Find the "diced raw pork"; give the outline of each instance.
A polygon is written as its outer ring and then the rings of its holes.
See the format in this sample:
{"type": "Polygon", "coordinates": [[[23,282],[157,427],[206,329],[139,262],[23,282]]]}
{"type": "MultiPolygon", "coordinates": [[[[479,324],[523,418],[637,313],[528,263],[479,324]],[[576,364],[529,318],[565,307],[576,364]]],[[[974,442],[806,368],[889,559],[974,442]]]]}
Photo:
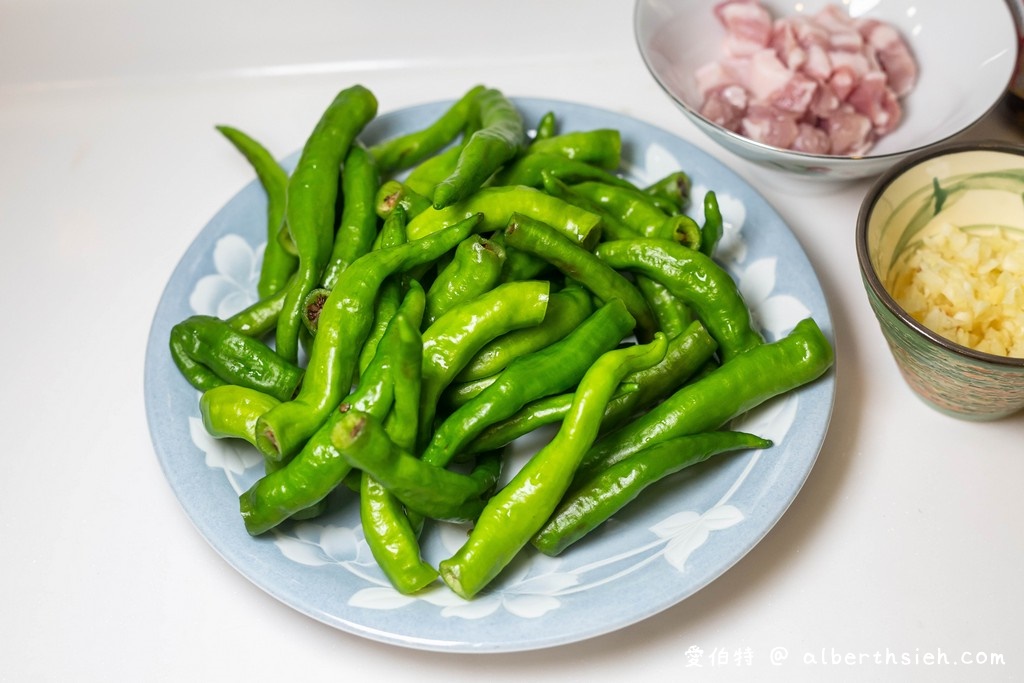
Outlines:
{"type": "Polygon", "coordinates": [[[911,90],[918,79],[918,67],[907,44],[896,28],[876,19],[852,18],[838,4],[829,5],[814,14],[774,18],[758,0],[723,0],[713,10],[727,32],[722,59],[703,65],[695,75],[698,90],[703,98],[701,113],[711,121],[765,144],[791,148],[810,154],[860,155],[901,122],[903,113],[899,99],[911,90]]]}

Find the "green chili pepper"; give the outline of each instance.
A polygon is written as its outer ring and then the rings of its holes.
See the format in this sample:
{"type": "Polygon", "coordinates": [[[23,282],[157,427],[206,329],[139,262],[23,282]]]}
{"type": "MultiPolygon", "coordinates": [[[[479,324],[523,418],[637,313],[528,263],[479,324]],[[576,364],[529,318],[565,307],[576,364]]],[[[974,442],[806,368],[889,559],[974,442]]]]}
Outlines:
{"type": "MultiPolygon", "coordinates": [[[[438,576],[437,571],[423,560],[418,542],[418,531],[423,521],[418,517],[414,523],[399,500],[370,474],[362,472],[360,488],[360,516],[365,539],[377,563],[396,589],[405,594],[414,593],[433,582],[438,576]]],[[[422,342],[418,327],[408,313],[408,296],[403,311],[394,317],[395,332],[386,340],[383,351],[390,374],[393,396],[392,404],[384,423],[385,432],[398,448],[408,450],[415,447],[420,393],[422,342]]],[[[415,293],[416,319],[422,319],[423,296],[415,293]]]]}
{"type": "Polygon", "coordinates": [[[621,299],[637,323],[637,336],[642,342],[651,339],[657,326],[654,316],[647,302],[634,285],[621,274],[590,252],[541,222],[519,214],[513,214],[505,229],[505,238],[508,245],[522,251],[528,252],[551,263],[568,277],[583,285],[602,301],[621,299]]]}
{"type": "Polygon", "coordinates": [[[619,298],[615,299],[599,308],[564,338],[542,349],[515,359],[476,397],[460,407],[438,426],[421,457],[425,462],[444,467],[473,439],[489,425],[511,416],[529,402],[545,396],[562,392],[574,387],[600,355],[615,348],[635,326],[635,321],[619,298]]]}
{"type": "Polygon", "coordinates": [[[267,197],[267,241],[264,251],[257,291],[260,298],[266,298],[284,289],[297,265],[297,258],[285,249],[278,239],[284,220],[288,179],[287,173],[263,145],[242,131],[226,125],[215,126],[248,161],[255,171],[267,197]]]}
{"type": "Polygon", "coordinates": [[[497,242],[474,235],[461,243],[456,248],[453,259],[439,272],[427,291],[427,301],[425,319],[426,324],[431,324],[442,314],[458,303],[489,291],[499,284],[505,259],[505,249],[497,242]]]}
{"type": "Polygon", "coordinates": [[[681,213],[689,207],[692,183],[688,174],[683,171],[675,171],[658,180],[644,188],[645,192],[662,201],[661,207],[667,208],[672,213],[681,213]]]}
{"type": "Polygon", "coordinates": [[[714,191],[709,191],[705,194],[704,203],[704,213],[705,221],[701,229],[700,251],[706,255],[711,256],[723,236],[724,228],[724,221],[714,191]]]}
{"type": "Polygon", "coordinates": [[[512,103],[498,90],[488,89],[476,95],[476,103],[479,109],[481,127],[471,135],[462,150],[453,172],[434,188],[432,196],[433,204],[436,209],[442,209],[470,196],[502,165],[516,156],[525,143],[525,132],[521,115],[512,103]]]}
{"type": "MultiPolygon", "coordinates": [[[[660,362],[649,368],[635,372],[623,379],[619,393],[608,402],[601,426],[602,434],[615,429],[674,392],[688,380],[695,376],[715,352],[716,344],[699,321],[695,321],[681,334],[669,339],[665,356],[660,362]]],[[[499,448],[545,425],[561,421],[570,410],[573,394],[566,393],[531,401],[511,416],[489,426],[465,446],[464,450],[469,454],[499,448]]]]}
{"type": "Polygon", "coordinates": [[[650,307],[660,330],[664,332],[671,338],[682,332],[689,325],[693,318],[692,312],[684,302],[670,292],[666,286],[643,275],[634,277],[636,286],[650,307]]]}
{"type": "Polygon", "coordinates": [[[770,448],[772,441],[748,433],[724,431],[689,435],[667,440],[641,450],[601,472],[566,496],[553,514],[531,541],[532,545],[545,554],[553,556],[557,555],[595,529],[636,498],[649,486],[673,474],[718,454],[740,450],[770,448]]]}
{"type": "Polygon", "coordinates": [[[719,353],[725,362],[742,352],[763,343],[763,339],[753,327],[750,313],[734,279],[711,258],[699,252],[675,243],[654,239],[637,239],[602,243],[595,251],[598,257],[615,269],[635,271],[661,283],[674,295],[689,305],[719,344],[719,353]]]}
{"type": "Polygon", "coordinates": [[[373,156],[358,142],[353,142],[350,147],[344,162],[341,184],[343,207],[339,224],[335,233],[332,253],[323,274],[322,283],[325,288],[331,289],[337,281],[339,274],[357,258],[370,250],[377,234],[377,218],[375,202],[380,180],[373,156]]]}
{"type": "Polygon", "coordinates": [[[534,138],[534,142],[547,139],[556,135],[557,131],[557,118],[554,112],[548,111],[539,119],[534,138]]]}
{"type": "Polygon", "coordinates": [[[481,232],[497,231],[505,227],[514,212],[529,216],[547,224],[585,246],[592,246],[600,236],[601,217],[572,205],[537,189],[519,186],[485,187],[463,201],[441,210],[429,209],[409,220],[406,232],[411,240],[422,237],[461,220],[470,215],[480,213],[484,215],[484,226],[481,232]]]}
{"type": "Polygon", "coordinates": [[[456,378],[460,382],[466,382],[491,376],[501,371],[514,359],[541,349],[563,338],[594,312],[593,302],[588,292],[581,286],[570,286],[550,294],[547,309],[544,318],[538,325],[510,332],[485,345],[469,362],[456,378]]]}
{"type": "Polygon", "coordinates": [[[520,185],[538,188],[543,186],[545,174],[562,180],[568,183],[590,181],[629,189],[633,187],[630,182],[598,166],[582,160],[572,158],[553,152],[531,151],[518,158],[496,174],[493,181],[493,185],[520,185]]]}
{"type": "Polygon", "coordinates": [[[389,174],[397,170],[412,167],[442,149],[458,137],[473,116],[478,105],[477,99],[485,90],[485,86],[477,85],[469,90],[426,128],[388,139],[373,145],[370,149],[382,174],[389,174]]]}
{"type": "Polygon", "coordinates": [[[172,327],[170,345],[173,359],[181,372],[192,385],[203,391],[225,384],[242,386],[268,394],[283,402],[293,397],[303,378],[303,369],[278,356],[275,351],[259,340],[237,332],[224,321],[212,316],[195,315],[172,327]]]}
{"type": "Polygon", "coordinates": [[[233,385],[222,385],[205,391],[200,398],[200,414],[205,428],[209,434],[215,438],[240,438],[255,446],[255,428],[258,417],[281,402],[277,398],[256,390],[233,385]]]}
{"type": "Polygon", "coordinates": [[[468,475],[429,465],[398,447],[391,441],[380,422],[372,415],[357,411],[350,411],[344,414],[332,430],[332,443],[352,466],[370,474],[408,508],[433,519],[460,521],[473,521],[483,508],[485,498],[496,483],[500,472],[501,454],[494,454],[482,459],[480,464],[468,475]]]}
{"type": "MultiPolygon", "coordinates": [[[[404,288],[399,275],[392,275],[385,278],[381,283],[374,309],[373,322],[361,349],[356,371],[361,374],[374,356],[377,347],[393,317],[398,310],[403,297],[416,296],[423,296],[422,287],[414,280],[409,280],[408,286],[404,288]],[[403,289],[407,290],[403,296],[403,289]]],[[[374,249],[381,249],[395,247],[406,242],[404,209],[397,208],[385,220],[374,244],[374,249]]],[[[422,313],[419,319],[422,323],[422,313]]]]}
{"type": "Polygon", "coordinates": [[[809,383],[821,376],[833,363],[834,355],[832,347],[812,317],[798,323],[790,333],[778,341],[762,344],[738,355],[697,380],[687,384],[646,413],[598,441],[584,459],[580,469],[580,477],[588,478],[644,447],[672,438],[721,428],[726,422],[775,396],[809,383]]]}
{"type": "Polygon", "coordinates": [[[666,339],[660,332],[651,343],[607,352],[598,359],[581,380],[569,414],[553,439],[529,460],[507,485],[494,494],[478,517],[467,541],[454,556],[441,562],[439,568],[442,579],[458,594],[467,599],[473,597],[497,576],[540,529],[553,512],[569,486],[580,460],[597,436],[605,405],[625,375],[658,362],[666,351],[666,339]]]}
{"type": "Polygon", "coordinates": [[[360,496],[360,518],[366,542],[377,563],[394,588],[404,594],[414,594],[434,582],[438,576],[438,571],[423,559],[416,541],[416,531],[397,498],[372,476],[364,472],[361,477],[360,496]]]}
{"type": "Polygon", "coordinates": [[[697,249],[700,241],[700,228],[691,217],[681,214],[668,214],[657,205],[654,197],[632,186],[625,187],[604,182],[586,181],[571,185],[575,192],[603,206],[628,226],[645,237],[673,240],[697,249]]]}
{"type": "Polygon", "coordinates": [[[298,265],[295,275],[288,285],[288,293],[276,333],[276,350],[284,357],[294,362],[298,358],[299,333],[302,326],[302,307],[308,293],[319,284],[323,271],[330,259],[335,229],[335,206],[339,183],[340,168],[355,137],[376,114],[377,102],[373,94],[363,86],[353,86],[340,92],[325,111],[304,146],[288,184],[286,214],[288,229],[298,254],[298,265]]]}
{"type": "Polygon", "coordinates": [[[257,338],[262,337],[272,331],[276,325],[287,294],[286,290],[280,290],[274,294],[260,300],[228,318],[225,322],[234,330],[244,335],[257,338]]]}
{"type": "Polygon", "coordinates": [[[550,283],[545,281],[519,281],[500,285],[482,294],[454,306],[427,328],[423,335],[423,381],[420,412],[420,424],[425,431],[431,429],[441,393],[468,362],[486,343],[509,331],[535,325],[543,320],[549,299],[550,283]]]}
{"type": "Polygon", "coordinates": [[[257,443],[260,450],[270,460],[279,460],[294,454],[324,421],[352,382],[358,363],[360,350],[370,331],[374,315],[374,302],[382,283],[391,273],[400,272],[437,259],[471,234],[479,230],[482,217],[474,216],[440,232],[396,246],[372,251],[358,259],[343,272],[320,313],[318,334],[314,338],[302,386],[294,400],[283,403],[263,416],[258,427],[257,443]]]}
{"type": "Polygon", "coordinates": [[[413,217],[431,207],[430,199],[418,193],[402,181],[391,179],[380,185],[374,201],[375,211],[379,219],[385,219],[389,216],[396,206],[401,206],[409,218],[413,217]]]}
{"type": "Polygon", "coordinates": [[[639,232],[628,225],[618,216],[600,203],[573,190],[571,186],[546,171],[542,171],[543,187],[545,192],[591,213],[601,216],[601,226],[602,230],[601,239],[606,240],[630,239],[644,236],[639,232]]]}
{"type": "Polygon", "coordinates": [[[429,205],[433,203],[432,196],[434,188],[442,181],[453,173],[462,151],[465,147],[465,142],[454,145],[425,160],[411,169],[406,176],[403,184],[409,191],[426,198],[429,205]]]}
{"type": "MultiPolygon", "coordinates": [[[[402,351],[403,323],[395,322],[388,330],[373,360],[361,377],[356,389],[351,391],[337,410],[332,409],[326,420],[310,437],[295,456],[260,479],[238,497],[241,515],[248,532],[253,535],[261,534],[300,512],[320,503],[350,475],[352,468],[330,441],[333,428],[349,410],[372,413],[382,419],[392,407],[395,388],[391,370],[402,351]]],[[[411,288],[394,317],[415,329],[422,317],[423,295],[421,288],[411,288]]],[[[257,421],[257,445],[260,426],[257,421]]]]}
{"type": "Polygon", "coordinates": [[[621,162],[621,133],[616,129],[596,129],[584,131],[573,131],[534,140],[529,146],[527,154],[556,154],[574,160],[594,165],[609,171],[613,171],[618,168],[621,162]]]}

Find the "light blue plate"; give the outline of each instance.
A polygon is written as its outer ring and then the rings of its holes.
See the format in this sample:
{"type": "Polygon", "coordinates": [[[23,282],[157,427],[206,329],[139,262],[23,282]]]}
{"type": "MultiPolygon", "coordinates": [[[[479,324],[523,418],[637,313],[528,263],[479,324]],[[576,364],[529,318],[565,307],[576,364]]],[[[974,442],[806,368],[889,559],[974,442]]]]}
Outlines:
{"type": "MultiPolygon", "coordinates": [[[[824,439],[834,400],[834,373],[795,392],[772,400],[733,424],[774,440],[771,450],[725,455],[652,486],[641,500],[555,560],[528,550],[484,593],[467,603],[440,584],[413,599],[393,592],[371,558],[361,533],[354,496],[343,497],[338,511],[316,521],[288,524],[257,539],[247,535],[239,515],[236,497],[262,474],[261,459],[251,446],[207,437],[199,418],[198,393],[180,376],[166,349],[171,326],[194,313],[228,316],[255,300],[255,285],[265,237],[265,195],[255,180],[230,200],[200,233],[172,275],[155,313],[146,357],[145,394],[149,424],[157,456],[177,497],[197,529],[233,567],[268,593],[297,610],[334,627],[371,639],[417,649],[458,652],[520,651],[570,643],[620,629],[662,611],[700,590],[742,558],[779,520],[804,483],[824,439]]],[[[533,124],[548,111],[555,111],[562,131],[614,127],[622,132],[626,173],[641,185],[681,168],[693,178],[696,208],[709,188],[716,192],[728,226],[717,256],[737,280],[766,338],[776,339],[810,314],[831,339],[831,317],[817,277],[800,245],[770,204],[716,159],[665,131],[615,113],[564,102],[516,99],[527,123],[533,124]]],[[[422,127],[436,118],[449,103],[437,102],[379,116],[364,133],[366,143],[422,127]]],[[[424,553],[432,563],[451,555],[465,537],[463,528],[437,524],[424,531],[424,553]]],[[[521,456],[537,446],[535,439],[518,444],[521,456]]]]}

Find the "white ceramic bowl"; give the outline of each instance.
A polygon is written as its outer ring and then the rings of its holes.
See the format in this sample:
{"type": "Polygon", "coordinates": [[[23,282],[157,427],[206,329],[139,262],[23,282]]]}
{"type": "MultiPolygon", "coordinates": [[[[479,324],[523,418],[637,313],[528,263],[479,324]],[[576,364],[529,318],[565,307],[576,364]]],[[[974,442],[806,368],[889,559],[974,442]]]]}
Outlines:
{"type": "Polygon", "coordinates": [[[803,13],[811,16],[829,4],[839,5],[849,16],[876,18],[890,23],[902,33],[918,64],[919,74],[915,88],[901,100],[904,116],[896,129],[881,138],[864,156],[836,156],[801,153],[756,142],[709,121],[698,113],[702,101],[694,75],[699,67],[721,56],[725,31],[712,12],[720,0],[636,0],[634,19],[635,35],[641,55],[655,80],[700,129],[727,150],[754,162],[812,177],[842,180],[876,175],[907,155],[946,140],[970,127],[992,109],[1006,90],[1016,66],[1018,44],[1013,17],[1005,0],[978,0],[950,2],[925,2],[910,0],[761,0],[775,18],[803,13]]]}

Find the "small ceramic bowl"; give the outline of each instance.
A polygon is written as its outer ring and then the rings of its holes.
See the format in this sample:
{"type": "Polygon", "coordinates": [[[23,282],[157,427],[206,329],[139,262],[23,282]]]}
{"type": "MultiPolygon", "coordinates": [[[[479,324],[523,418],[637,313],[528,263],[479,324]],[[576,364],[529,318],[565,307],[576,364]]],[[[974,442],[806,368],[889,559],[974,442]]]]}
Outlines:
{"type": "Polygon", "coordinates": [[[977,122],[998,103],[1014,74],[1018,47],[1014,19],[1005,0],[973,0],[969,2],[921,2],[917,0],[761,0],[761,5],[775,17],[811,17],[831,4],[855,19],[882,20],[896,28],[915,59],[919,71],[915,86],[899,100],[903,112],[896,127],[865,152],[839,155],[802,153],[758,142],[711,121],[700,114],[704,98],[695,76],[700,68],[723,55],[724,28],[715,15],[715,7],[723,0],[637,0],[634,13],[634,31],[640,54],[657,83],[696,126],[724,149],[765,167],[785,170],[808,178],[842,180],[876,176],[906,155],[947,140],[977,122]]]}
{"type": "MultiPolygon", "coordinates": [[[[896,300],[909,301],[901,292],[905,289],[907,259],[920,261],[922,247],[941,254],[932,239],[955,230],[957,235],[991,234],[993,224],[1002,226],[1004,236],[1024,241],[1024,206],[1019,199],[1024,193],[1024,148],[995,143],[947,145],[914,156],[883,174],[867,195],[857,220],[856,245],[863,282],[871,305],[901,373],[912,389],[928,404],[949,415],[972,420],[992,420],[1024,409],[1024,357],[997,355],[956,343],[919,322],[896,300]]],[[[948,282],[964,283],[960,277],[946,276],[934,283],[945,287],[948,282]]],[[[963,260],[958,257],[939,261],[944,264],[963,260]]],[[[972,291],[986,293],[993,290],[975,287],[972,291]]],[[[931,294],[918,300],[935,301],[931,294]]],[[[1024,283],[1017,281],[1018,294],[1024,283]]]]}

